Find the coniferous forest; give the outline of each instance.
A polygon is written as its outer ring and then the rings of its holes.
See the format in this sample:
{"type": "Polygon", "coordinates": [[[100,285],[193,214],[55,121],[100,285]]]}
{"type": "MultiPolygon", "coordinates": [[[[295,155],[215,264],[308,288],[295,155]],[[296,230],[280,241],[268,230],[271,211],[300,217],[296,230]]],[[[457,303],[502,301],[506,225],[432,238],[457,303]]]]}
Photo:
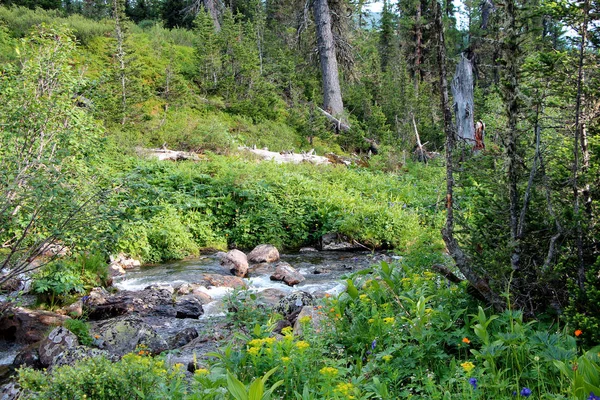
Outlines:
{"type": "Polygon", "coordinates": [[[4,399],[510,399],[600,399],[600,2],[596,0],[383,0],[1,0],[0,5],[0,348],[0,382],[4,399]],[[195,269],[204,259],[216,264],[183,281],[177,274],[195,269]],[[288,257],[324,257],[317,268],[288,257]],[[146,285],[132,281],[166,270],[165,276],[146,285]],[[264,290],[262,277],[279,284],[264,290]],[[316,275],[335,282],[326,288],[316,275]]]}

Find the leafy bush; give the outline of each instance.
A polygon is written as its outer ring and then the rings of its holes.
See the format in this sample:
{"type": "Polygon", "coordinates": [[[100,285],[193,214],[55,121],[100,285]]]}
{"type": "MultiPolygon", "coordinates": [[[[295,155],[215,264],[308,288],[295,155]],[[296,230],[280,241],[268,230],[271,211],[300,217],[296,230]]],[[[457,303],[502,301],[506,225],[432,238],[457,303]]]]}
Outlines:
{"type": "Polygon", "coordinates": [[[44,303],[48,303],[52,309],[53,306],[62,304],[67,301],[70,295],[83,293],[87,289],[97,286],[104,286],[108,283],[109,276],[107,264],[103,256],[99,254],[80,254],[73,258],[60,259],[49,263],[42,268],[34,277],[32,287],[34,293],[38,294],[38,300],[44,303]]]}
{"type": "Polygon", "coordinates": [[[77,363],[73,366],[64,366],[53,369],[52,374],[28,369],[20,369],[19,374],[19,382],[24,391],[24,399],[47,399],[51,398],[60,399],[83,399],[87,398],[100,400],[121,399],[152,399],[181,398],[184,392],[182,383],[184,375],[180,369],[168,370],[162,361],[148,357],[132,354],[127,354],[119,362],[113,363],[102,357],[86,359],[77,363]]]}
{"type": "Polygon", "coordinates": [[[174,207],[166,204],[165,207],[150,220],[148,224],[148,242],[151,248],[148,261],[153,262],[181,259],[191,255],[197,255],[199,250],[197,245],[193,240],[192,234],[183,224],[179,215],[174,207]]]}
{"type": "Polygon", "coordinates": [[[93,343],[93,339],[90,334],[88,326],[86,322],[78,319],[68,319],[64,321],[63,326],[77,336],[80,344],[87,346],[91,346],[93,343]]]}

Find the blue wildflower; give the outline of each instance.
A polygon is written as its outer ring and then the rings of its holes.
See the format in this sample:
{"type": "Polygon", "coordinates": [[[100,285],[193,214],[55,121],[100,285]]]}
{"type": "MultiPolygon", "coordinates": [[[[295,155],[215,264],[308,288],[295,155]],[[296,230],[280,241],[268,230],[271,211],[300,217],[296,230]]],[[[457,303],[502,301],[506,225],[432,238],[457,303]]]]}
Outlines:
{"type": "Polygon", "coordinates": [[[469,378],[469,384],[475,389],[477,389],[477,379],[475,378],[469,378]]]}
{"type": "Polygon", "coordinates": [[[377,341],[378,340],[374,339],[371,344],[371,349],[375,349],[377,342],[377,341]]]}
{"type": "Polygon", "coordinates": [[[600,396],[597,396],[593,393],[595,392],[590,392],[590,394],[587,400],[600,400],[600,396]]]}
{"type": "Polygon", "coordinates": [[[531,389],[525,387],[521,390],[520,395],[525,397],[529,397],[532,393],[531,389]]]}

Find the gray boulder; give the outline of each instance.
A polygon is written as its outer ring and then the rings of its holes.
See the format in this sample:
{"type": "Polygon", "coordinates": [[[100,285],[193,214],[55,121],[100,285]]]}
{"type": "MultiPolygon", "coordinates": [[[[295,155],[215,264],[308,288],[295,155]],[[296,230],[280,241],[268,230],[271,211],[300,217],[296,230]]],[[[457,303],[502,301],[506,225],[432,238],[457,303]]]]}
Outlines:
{"type": "Polygon", "coordinates": [[[221,265],[228,269],[230,273],[238,277],[244,277],[247,275],[248,267],[248,260],[246,255],[242,252],[240,250],[234,249],[225,254],[221,259],[221,265]]]}
{"type": "Polygon", "coordinates": [[[361,249],[362,247],[354,242],[346,236],[336,233],[328,233],[323,235],[321,239],[321,249],[325,251],[348,251],[361,249]]]}
{"type": "Polygon", "coordinates": [[[57,327],[51,331],[47,338],[41,341],[38,351],[40,361],[43,367],[48,367],[52,365],[55,358],[66,350],[78,345],[80,345],[75,334],[63,327],[57,327]]]}
{"type": "Polygon", "coordinates": [[[118,361],[119,357],[110,353],[105,350],[78,345],[65,350],[54,358],[52,368],[54,368],[66,365],[73,365],[77,362],[84,359],[99,357],[104,357],[114,362],[118,361]]]}
{"type": "Polygon", "coordinates": [[[280,262],[277,266],[274,274],[269,279],[276,281],[281,281],[285,282],[289,286],[293,286],[304,281],[305,277],[301,274],[289,264],[285,262],[280,262]]]}
{"type": "Polygon", "coordinates": [[[169,339],[169,348],[174,349],[184,346],[192,341],[198,337],[198,332],[195,328],[186,328],[179,332],[169,339]]]}
{"type": "Polygon", "coordinates": [[[293,323],[304,306],[313,306],[315,302],[314,297],[310,293],[302,291],[296,291],[286,296],[280,300],[278,304],[274,309],[275,312],[279,313],[284,316],[284,318],[293,323]]]}
{"type": "Polygon", "coordinates": [[[195,295],[184,295],[176,298],[175,304],[176,318],[191,318],[196,319],[203,314],[203,310],[202,303],[195,295]]]}
{"type": "Polygon", "coordinates": [[[252,263],[269,263],[277,261],[280,259],[280,255],[276,247],[272,245],[268,244],[262,244],[255,247],[248,255],[248,261],[252,263]]]}
{"type": "Polygon", "coordinates": [[[158,354],[168,349],[168,345],[164,339],[162,339],[152,327],[141,319],[133,316],[128,316],[120,318],[113,319],[96,323],[92,330],[97,344],[100,349],[106,350],[110,353],[119,356],[135,351],[140,346],[144,346],[144,349],[153,354],[158,354]]]}

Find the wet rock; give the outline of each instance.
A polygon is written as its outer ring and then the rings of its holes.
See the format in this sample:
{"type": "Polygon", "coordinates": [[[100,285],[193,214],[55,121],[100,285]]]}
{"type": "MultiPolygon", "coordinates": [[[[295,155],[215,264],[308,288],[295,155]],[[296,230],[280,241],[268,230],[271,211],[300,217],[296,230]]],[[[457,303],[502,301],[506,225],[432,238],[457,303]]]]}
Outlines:
{"type": "Polygon", "coordinates": [[[16,368],[23,366],[32,368],[39,369],[43,368],[39,355],[39,342],[30,345],[21,350],[16,356],[14,360],[12,365],[16,368]]]}
{"type": "Polygon", "coordinates": [[[257,300],[259,304],[267,306],[271,308],[277,306],[280,300],[285,297],[286,293],[278,289],[273,288],[269,288],[257,293],[257,300]]]}
{"type": "Polygon", "coordinates": [[[128,255],[120,252],[117,256],[110,256],[110,267],[114,266],[123,270],[129,269],[141,266],[141,261],[133,258],[128,255]]]}
{"type": "Polygon", "coordinates": [[[95,324],[92,329],[94,337],[97,337],[97,343],[99,348],[107,351],[114,355],[121,356],[134,351],[140,346],[144,346],[144,349],[153,354],[158,354],[168,348],[166,341],[160,337],[152,327],[141,319],[133,316],[127,316],[125,317],[103,321],[95,324]]]}
{"type": "Polygon", "coordinates": [[[194,295],[185,295],[177,298],[175,304],[176,318],[191,318],[196,319],[203,314],[202,302],[194,295]]]}
{"type": "Polygon", "coordinates": [[[347,237],[343,235],[336,233],[327,233],[321,237],[321,249],[325,251],[348,251],[362,249],[361,246],[353,242],[347,237]]]}
{"type": "Polygon", "coordinates": [[[110,266],[109,264],[108,270],[111,277],[121,276],[126,274],[126,273],[125,269],[121,266],[117,264],[111,264],[110,266]]]}
{"type": "Polygon", "coordinates": [[[313,272],[313,274],[326,274],[331,273],[331,270],[328,269],[324,267],[320,266],[321,267],[316,267],[313,272]]]}
{"type": "Polygon", "coordinates": [[[47,311],[37,310],[32,310],[20,307],[16,307],[5,310],[0,316],[0,337],[12,341],[16,341],[17,343],[28,344],[40,341],[45,338],[46,334],[50,327],[61,326],[65,320],[70,317],[47,311]]]}
{"type": "Polygon", "coordinates": [[[293,286],[304,281],[305,279],[303,275],[301,274],[289,264],[285,262],[280,262],[277,266],[274,274],[269,278],[272,280],[285,282],[289,286],[293,286]]]}
{"type": "Polygon", "coordinates": [[[185,328],[172,337],[168,340],[169,348],[174,349],[184,346],[199,336],[197,330],[194,328],[185,328]]]}
{"type": "Polygon", "coordinates": [[[302,291],[295,291],[282,299],[274,309],[275,312],[279,313],[292,324],[294,323],[298,315],[304,306],[313,306],[315,301],[314,298],[310,293],[302,291]]]}
{"type": "Polygon", "coordinates": [[[200,283],[208,288],[213,287],[245,288],[247,286],[245,281],[242,278],[234,276],[225,276],[217,274],[204,274],[201,282],[200,283]]]}
{"type": "Polygon", "coordinates": [[[79,300],[64,308],[64,310],[66,314],[72,317],[78,317],[82,316],[83,312],[83,304],[82,300],[79,300]]]}
{"type": "Polygon", "coordinates": [[[249,253],[247,258],[249,262],[254,263],[269,263],[277,261],[281,258],[279,252],[275,246],[268,244],[262,244],[257,246],[249,253]]]}
{"type": "Polygon", "coordinates": [[[322,311],[317,307],[311,306],[303,307],[298,316],[294,325],[294,333],[300,337],[303,333],[303,326],[302,321],[309,320],[313,332],[317,334],[321,332],[323,322],[325,321],[325,317],[322,311]]]}
{"type": "Polygon", "coordinates": [[[273,333],[277,334],[281,334],[282,330],[287,327],[291,327],[293,325],[287,319],[283,319],[278,321],[273,330],[273,333]]]}
{"type": "Polygon", "coordinates": [[[196,297],[201,303],[202,305],[207,304],[213,301],[212,297],[201,289],[202,288],[197,288],[192,291],[192,295],[196,297]]]}
{"type": "Polygon", "coordinates": [[[99,288],[94,288],[84,302],[84,308],[90,320],[98,320],[120,316],[126,314],[133,313],[143,315],[176,316],[177,312],[173,298],[174,289],[169,286],[150,286],[141,291],[124,291],[113,294],[109,294],[106,290],[99,288]]]}
{"type": "Polygon", "coordinates": [[[120,357],[105,350],[78,345],[71,348],[66,349],[55,357],[53,361],[52,368],[61,367],[59,366],[69,365],[73,366],[76,362],[85,359],[99,357],[104,357],[111,361],[116,362],[120,357]]]}
{"type": "Polygon", "coordinates": [[[302,247],[304,248],[300,248],[299,252],[301,253],[305,253],[318,252],[318,250],[312,247],[302,247]]]}
{"type": "Polygon", "coordinates": [[[228,269],[230,273],[238,277],[244,277],[247,275],[248,267],[248,259],[244,253],[236,249],[235,249],[228,252],[221,260],[221,265],[228,269]]]}
{"type": "Polygon", "coordinates": [[[0,400],[15,400],[19,398],[21,394],[21,389],[17,382],[10,382],[0,388],[0,400]]]}
{"type": "Polygon", "coordinates": [[[267,263],[258,263],[260,264],[255,264],[249,267],[248,273],[255,276],[260,275],[272,274],[275,270],[275,266],[273,264],[267,263]]]}
{"type": "Polygon", "coordinates": [[[77,337],[67,329],[63,327],[58,327],[53,330],[50,333],[40,344],[39,349],[39,355],[40,361],[43,367],[48,367],[53,365],[53,360],[60,354],[66,350],[75,346],[79,345],[77,337]]]}
{"type": "Polygon", "coordinates": [[[14,367],[10,365],[0,365],[0,386],[4,384],[9,382],[12,375],[14,375],[14,367]]]}

